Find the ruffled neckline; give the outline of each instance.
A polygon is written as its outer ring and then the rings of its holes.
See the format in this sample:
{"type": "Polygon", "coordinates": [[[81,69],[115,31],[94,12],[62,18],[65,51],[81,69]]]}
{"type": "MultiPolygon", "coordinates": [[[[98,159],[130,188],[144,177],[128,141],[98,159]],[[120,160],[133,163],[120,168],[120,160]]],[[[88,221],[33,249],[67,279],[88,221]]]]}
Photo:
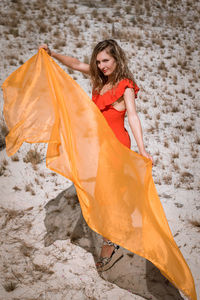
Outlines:
{"type": "Polygon", "coordinates": [[[135,93],[135,98],[137,98],[137,94],[139,90],[138,86],[131,80],[129,79],[122,79],[117,85],[112,88],[108,90],[104,93],[102,95],[97,93],[93,92],[92,99],[101,111],[102,110],[103,110],[112,104],[116,101],[123,96],[124,93],[126,88],[133,88],[135,93]]]}

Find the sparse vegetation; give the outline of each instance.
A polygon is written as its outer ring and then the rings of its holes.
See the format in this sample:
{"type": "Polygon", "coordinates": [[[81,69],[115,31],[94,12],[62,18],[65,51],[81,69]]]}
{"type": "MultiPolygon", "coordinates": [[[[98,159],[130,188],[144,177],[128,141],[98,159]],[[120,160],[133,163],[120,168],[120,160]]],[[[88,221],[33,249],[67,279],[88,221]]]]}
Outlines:
{"type": "Polygon", "coordinates": [[[3,285],[5,290],[8,292],[14,291],[15,290],[17,286],[17,282],[11,281],[3,285]]]}
{"type": "Polygon", "coordinates": [[[180,111],[178,106],[172,106],[172,112],[175,113],[180,111]]]}
{"type": "Polygon", "coordinates": [[[11,156],[11,160],[15,162],[19,161],[19,158],[17,154],[14,154],[16,155],[11,156]]]}
{"type": "Polygon", "coordinates": [[[31,183],[25,185],[25,190],[26,192],[30,192],[32,196],[33,195],[34,196],[35,195],[35,191],[33,189],[33,184],[31,183]]]}
{"type": "Polygon", "coordinates": [[[35,183],[39,185],[40,185],[40,182],[38,178],[35,178],[35,183]]]}
{"type": "Polygon", "coordinates": [[[179,153],[173,153],[172,156],[173,159],[179,158],[179,153]]]}
{"type": "Polygon", "coordinates": [[[164,61],[160,62],[158,66],[158,70],[168,71],[167,70],[167,68],[164,61]]]}
{"type": "Polygon", "coordinates": [[[178,136],[173,136],[173,139],[175,143],[178,143],[180,141],[180,137],[178,136]]]}
{"type": "Polygon", "coordinates": [[[31,150],[33,149],[29,150],[23,160],[25,163],[29,163],[29,162],[33,164],[33,165],[38,164],[42,162],[42,158],[41,154],[36,150],[38,149],[31,150]]]}
{"type": "Polygon", "coordinates": [[[49,269],[49,267],[41,265],[35,264],[33,264],[34,268],[34,270],[39,272],[46,273],[51,275],[55,272],[54,271],[49,269]]]}
{"type": "MultiPolygon", "coordinates": [[[[23,241],[23,242],[20,246],[20,250],[23,255],[27,257],[30,257],[34,251],[35,249],[34,247],[30,245],[23,241]]],[[[32,224],[31,225],[32,227],[32,224]]]]}
{"type": "Polygon", "coordinates": [[[6,168],[2,163],[0,166],[0,176],[4,175],[6,168]]]}
{"type": "Polygon", "coordinates": [[[188,183],[193,182],[193,178],[194,178],[193,174],[192,174],[189,172],[182,172],[180,178],[180,182],[184,184],[184,183],[188,183]]]}
{"type": "Polygon", "coordinates": [[[44,172],[41,172],[40,171],[39,176],[45,178],[45,176],[44,172]]]}
{"type": "Polygon", "coordinates": [[[17,218],[18,217],[20,218],[24,216],[25,212],[22,210],[6,209],[4,209],[5,221],[3,225],[3,227],[5,227],[9,221],[10,221],[17,218]]]}
{"type": "Polygon", "coordinates": [[[196,140],[196,144],[200,145],[200,137],[197,137],[196,140]]]}
{"type": "Polygon", "coordinates": [[[8,165],[8,161],[5,159],[3,159],[0,164],[0,176],[5,175],[5,171],[6,171],[8,165]]]}
{"type": "Polygon", "coordinates": [[[9,132],[7,127],[3,121],[0,123],[0,150],[4,148],[5,146],[5,137],[7,136],[8,132],[9,132]]]}
{"type": "Polygon", "coordinates": [[[165,141],[164,143],[164,147],[168,148],[169,146],[169,145],[168,141],[165,141]]]}
{"type": "Polygon", "coordinates": [[[170,175],[166,175],[164,176],[163,177],[163,182],[168,185],[172,184],[172,176],[170,175]]]}
{"type": "Polygon", "coordinates": [[[12,188],[14,189],[12,190],[19,191],[22,189],[20,188],[16,185],[12,188]]]}
{"type": "Polygon", "coordinates": [[[193,130],[192,126],[191,125],[187,125],[186,128],[187,133],[188,132],[192,132],[193,130]]]}
{"type": "Polygon", "coordinates": [[[196,220],[189,220],[190,224],[191,224],[195,227],[200,228],[200,221],[196,220]]]}

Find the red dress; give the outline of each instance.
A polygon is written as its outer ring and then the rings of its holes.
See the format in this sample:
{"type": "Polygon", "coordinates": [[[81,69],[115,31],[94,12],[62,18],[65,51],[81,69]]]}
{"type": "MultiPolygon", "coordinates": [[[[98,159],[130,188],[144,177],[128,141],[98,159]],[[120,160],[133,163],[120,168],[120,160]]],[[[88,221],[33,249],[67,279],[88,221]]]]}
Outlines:
{"type": "Polygon", "coordinates": [[[139,90],[138,86],[130,80],[128,79],[122,79],[117,85],[103,94],[103,95],[93,92],[92,99],[102,113],[119,141],[123,144],[129,148],[130,148],[131,144],[129,135],[127,131],[124,126],[124,119],[126,111],[126,109],[121,111],[116,110],[113,106],[112,104],[116,101],[123,96],[124,93],[126,88],[133,88],[135,93],[135,97],[137,98],[137,94],[139,90]]]}

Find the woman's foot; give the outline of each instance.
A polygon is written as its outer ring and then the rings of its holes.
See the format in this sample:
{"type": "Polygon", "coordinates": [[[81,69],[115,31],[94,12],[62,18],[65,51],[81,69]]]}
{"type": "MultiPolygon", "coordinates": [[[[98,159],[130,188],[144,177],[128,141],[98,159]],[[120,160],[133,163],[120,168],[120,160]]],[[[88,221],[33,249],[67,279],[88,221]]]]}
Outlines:
{"type": "Polygon", "coordinates": [[[117,245],[108,240],[104,240],[103,245],[101,250],[101,254],[99,259],[96,264],[97,270],[102,272],[107,270],[111,268],[117,261],[123,257],[123,254],[121,248],[117,245]]]}

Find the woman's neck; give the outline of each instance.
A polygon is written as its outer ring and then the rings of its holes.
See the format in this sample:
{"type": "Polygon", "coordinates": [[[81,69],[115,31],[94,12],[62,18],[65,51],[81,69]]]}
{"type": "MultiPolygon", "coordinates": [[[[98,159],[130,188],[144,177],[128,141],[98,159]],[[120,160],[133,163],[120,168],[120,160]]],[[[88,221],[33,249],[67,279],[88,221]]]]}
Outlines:
{"type": "Polygon", "coordinates": [[[107,75],[107,80],[106,85],[108,82],[108,84],[113,81],[114,77],[112,74],[108,76],[107,75]]]}

